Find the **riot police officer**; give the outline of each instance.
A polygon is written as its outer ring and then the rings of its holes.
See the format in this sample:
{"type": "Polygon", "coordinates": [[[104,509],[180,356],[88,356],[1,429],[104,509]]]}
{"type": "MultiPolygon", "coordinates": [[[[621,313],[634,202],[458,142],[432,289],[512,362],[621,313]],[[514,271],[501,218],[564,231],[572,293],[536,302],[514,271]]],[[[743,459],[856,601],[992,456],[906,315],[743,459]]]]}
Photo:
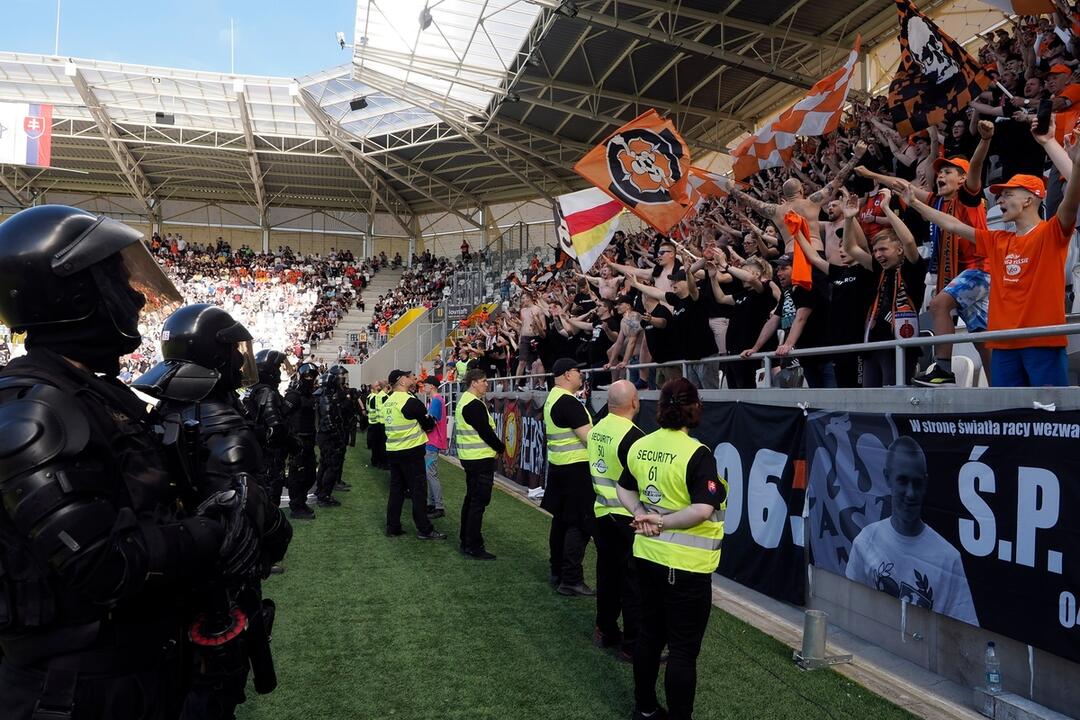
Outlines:
{"type": "Polygon", "coordinates": [[[273,603],[261,597],[260,579],[269,574],[270,566],[283,558],[293,532],[287,520],[265,492],[261,478],[265,471],[258,436],[243,415],[236,391],[257,381],[258,375],[249,332],[222,309],[208,304],[193,304],[176,310],[163,324],[161,349],[164,360],[135,381],[132,386],[161,400],[158,410],[164,420],[166,438],[176,437],[180,457],[199,502],[211,506],[227,502],[238,503],[256,532],[259,560],[257,566],[234,574],[202,593],[198,609],[201,613],[188,632],[193,646],[192,687],[185,702],[184,717],[201,720],[233,719],[235,707],[243,703],[249,665],[253,672],[255,689],[262,694],[276,687],[268,637],[273,618],[273,603]]]}
{"type": "Polygon", "coordinates": [[[258,373],[258,382],[251,387],[243,402],[246,416],[255,426],[266,463],[266,491],[275,507],[279,506],[285,478],[286,465],[289,452],[299,452],[299,443],[292,434],[284,414],[284,400],[278,389],[281,381],[281,367],[285,360],[284,353],[274,350],[264,349],[255,356],[258,373]]]}
{"type": "Polygon", "coordinates": [[[140,232],[115,221],[66,206],[44,205],[21,211],[0,225],[0,322],[27,335],[28,354],[9,363],[0,376],[0,555],[0,705],[7,720],[41,717],[166,719],[178,717],[183,697],[180,645],[186,629],[185,594],[192,585],[219,577],[218,565],[242,571],[254,564],[251,528],[242,512],[195,515],[177,473],[172,474],[144,402],[116,380],[120,357],[140,347],[139,317],[143,308],[167,314],[182,298],[142,244],[140,232]]]}
{"type": "MultiPolygon", "coordinates": [[[[328,370],[329,374],[337,377],[337,384],[335,391],[342,423],[341,436],[341,458],[342,464],[347,451],[346,448],[355,444],[355,435],[358,411],[358,407],[349,386],[349,372],[343,365],[334,365],[328,370]]],[[[334,489],[341,491],[348,491],[352,488],[341,476],[340,469],[334,489]]]]}
{"type": "Polygon", "coordinates": [[[319,460],[316,478],[316,497],[318,505],[326,507],[339,506],[341,503],[332,494],[340,480],[345,453],[344,436],[345,431],[340,390],[341,374],[329,371],[323,377],[323,382],[315,393],[316,403],[316,440],[319,450],[319,460]]]}
{"type": "Polygon", "coordinates": [[[285,395],[283,408],[291,430],[299,444],[299,450],[291,454],[287,481],[291,519],[315,519],[315,514],[307,503],[307,495],[315,482],[316,460],[315,451],[316,411],[315,386],[319,370],[313,363],[305,362],[298,367],[293,381],[285,395]]]}

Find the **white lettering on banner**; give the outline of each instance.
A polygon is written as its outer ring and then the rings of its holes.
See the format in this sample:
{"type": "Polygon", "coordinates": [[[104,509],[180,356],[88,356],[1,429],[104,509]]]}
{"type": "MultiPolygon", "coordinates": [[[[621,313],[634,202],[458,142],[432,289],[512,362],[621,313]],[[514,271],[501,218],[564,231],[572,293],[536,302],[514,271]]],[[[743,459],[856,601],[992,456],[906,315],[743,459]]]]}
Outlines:
{"type": "MultiPolygon", "coordinates": [[[[1055,474],[1046,469],[1020,466],[1018,473],[1018,497],[1017,518],[1016,563],[1035,568],[1035,564],[1036,530],[1054,528],[1059,517],[1060,491],[1058,480],[1055,474]]],[[[1054,562],[1048,558],[1048,566],[1054,562]]]]}
{"type": "Polygon", "coordinates": [[[542,422],[538,419],[522,413],[521,418],[521,448],[519,452],[519,465],[522,470],[532,473],[542,475],[544,470],[545,441],[542,422]]]}
{"type": "MultiPolygon", "coordinates": [[[[977,446],[972,449],[969,461],[960,468],[958,480],[959,499],[972,518],[960,518],[958,528],[960,541],[965,551],[974,556],[983,557],[990,555],[996,550],[1000,560],[1033,568],[1037,566],[1036,550],[1038,530],[1054,528],[1058,523],[1060,511],[1060,485],[1057,476],[1046,468],[1018,467],[1015,554],[1013,541],[997,538],[997,523],[992,509],[980,493],[992,494],[996,492],[996,478],[993,469],[978,460],[987,450],[988,446],[977,446]]],[[[1063,556],[1060,550],[1048,549],[1046,560],[1047,572],[1063,574],[1063,556]]]]}
{"type": "Polygon", "coordinates": [[[1076,597],[1070,591],[1063,591],[1059,597],[1059,622],[1061,626],[1067,629],[1072,629],[1078,624],[1076,597]]]}
{"type": "Polygon", "coordinates": [[[788,455],[769,449],[761,449],[756,453],[749,476],[747,491],[747,514],[752,535],[757,543],[768,550],[778,547],[782,538],[788,512],[785,500],[779,490],[777,483],[781,477],[788,462],[788,455]],[[774,477],[777,482],[770,482],[774,477]]]}
{"type": "Polygon", "coordinates": [[[714,453],[718,474],[727,481],[728,487],[727,507],[725,515],[725,533],[735,533],[741,525],[744,505],[744,488],[742,462],[739,452],[731,443],[724,442],[716,446],[714,453]]]}
{"type": "Polygon", "coordinates": [[[962,518],[959,522],[959,535],[961,543],[967,552],[976,556],[986,556],[992,553],[996,545],[996,521],[990,506],[978,493],[981,492],[994,493],[996,488],[994,472],[989,466],[977,460],[988,448],[984,446],[975,446],[970,455],[970,460],[961,467],[958,480],[959,497],[965,508],[970,512],[974,519],[962,518]]]}
{"type": "Polygon", "coordinates": [[[1040,421],[1042,422],[1003,422],[987,420],[933,421],[914,419],[908,419],[913,433],[934,434],[1015,437],[1044,437],[1074,439],[1080,439],[1080,424],[1075,423],[1040,421]]]}
{"type": "Polygon", "coordinates": [[[779,482],[788,466],[789,459],[786,454],[770,449],[760,449],[756,454],[745,483],[742,458],[737,448],[730,443],[725,442],[715,446],[714,455],[719,475],[727,481],[728,489],[727,508],[725,518],[725,531],[732,534],[739,529],[745,512],[751,534],[756,543],[764,549],[778,548],[783,538],[784,528],[790,523],[793,530],[792,541],[799,547],[803,546],[803,532],[794,533],[797,525],[800,529],[802,517],[797,515],[789,517],[789,509],[779,487],[779,482]]]}

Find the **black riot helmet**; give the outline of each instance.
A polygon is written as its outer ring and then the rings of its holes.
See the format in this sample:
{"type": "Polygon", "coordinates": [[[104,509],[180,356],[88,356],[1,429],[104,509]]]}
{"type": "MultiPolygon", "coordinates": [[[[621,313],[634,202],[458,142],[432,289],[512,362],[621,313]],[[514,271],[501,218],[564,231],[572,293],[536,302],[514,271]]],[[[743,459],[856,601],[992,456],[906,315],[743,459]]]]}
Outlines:
{"type": "Polygon", "coordinates": [[[280,382],[281,365],[287,360],[285,354],[280,351],[268,349],[265,349],[258,352],[255,356],[255,360],[257,367],[260,381],[266,383],[275,385],[280,382]]]}
{"type": "Polygon", "coordinates": [[[319,372],[318,368],[314,363],[304,362],[297,369],[296,375],[301,385],[306,386],[309,390],[313,389],[319,376],[319,372]]]}
{"type": "Polygon", "coordinates": [[[251,344],[252,337],[247,329],[221,308],[208,304],[196,304],[183,307],[172,314],[164,323],[161,334],[162,357],[167,361],[180,361],[195,364],[218,372],[226,385],[233,389],[254,384],[259,377],[251,344]]]}
{"type": "Polygon", "coordinates": [[[347,369],[340,365],[334,365],[329,370],[329,375],[336,380],[336,387],[340,389],[345,389],[349,387],[349,373],[347,369]]]}
{"type": "Polygon", "coordinates": [[[136,350],[142,341],[138,326],[141,311],[166,314],[183,302],[179,292],[141,242],[141,233],[117,221],[68,206],[44,205],[22,210],[0,225],[0,321],[17,331],[27,331],[29,344],[50,346],[65,355],[81,361],[98,371],[112,370],[118,356],[136,350]]]}

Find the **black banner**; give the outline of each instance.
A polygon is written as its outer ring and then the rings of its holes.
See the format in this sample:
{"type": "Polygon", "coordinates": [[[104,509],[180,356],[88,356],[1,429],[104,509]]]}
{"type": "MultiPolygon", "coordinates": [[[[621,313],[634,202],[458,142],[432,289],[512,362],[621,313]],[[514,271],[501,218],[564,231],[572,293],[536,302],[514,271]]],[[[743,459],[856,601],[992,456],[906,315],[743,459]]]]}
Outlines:
{"type": "MultiPolygon", "coordinates": [[[[714,451],[720,476],[727,481],[729,494],[719,574],[775,598],[798,605],[804,604],[803,510],[805,487],[803,452],[804,415],[800,409],[738,403],[706,403],[700,425],[690,433],[714,451]]],[[[637,423],[644,431],[656,430],[654,401],[643,401],[637,423]]]]}
{"type": "Polygon", "coordinates": [[[1080,661],[1080,491],[1076,472],[1080,443],[1080,412],[1016,410],[991,413],[943,415],[870,415],[829,412],[811,413],[807,435],[810,541],[813,564],[917,605],[1016,639],[1074,661],[1080,661]]]}
{"type": "Polygon", "coordinates": [[[542,400],[538,403],[531,398],[488,396],[487,401],[496,425],[496,432],[505,442],[506,452],[498,457],[496,468],[498,472],[511,480],[531,489],[543,486],[546,474],[546,444],[544,432],[542,400]]]}

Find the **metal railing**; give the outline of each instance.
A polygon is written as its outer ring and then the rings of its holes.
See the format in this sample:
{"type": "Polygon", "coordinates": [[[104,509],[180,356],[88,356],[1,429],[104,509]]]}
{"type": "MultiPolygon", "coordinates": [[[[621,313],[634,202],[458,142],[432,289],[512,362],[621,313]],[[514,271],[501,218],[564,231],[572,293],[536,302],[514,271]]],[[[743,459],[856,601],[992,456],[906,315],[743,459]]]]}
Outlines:
{"type": "MultiPolygon", "coordinates": [[[[1077,322],[1060,325],[961,334],[951,333],[937,336],[917,337],[907,339],[826,346],[794,350],[783,356],[776,355],[775,351],[756,353],[745,358],[739,355],[715,356],[694,360],[680,360],[661,363],[637,363],[624,366],[625,370],[647,370],[660,368],[679,367],[684,377],[688,376],[688,368],[692,365],[724,365],[732,363],[763,361],[767,386],[772,387],[772,370],[775,362],[798,358],[894,350],[897,387],[904,387],[906,371],[906,350],[910,348],[934,347],[940,345],[953,345],[967,342],[980,343],[991,341],[1028,339],[1055,336],[1080,335],[1080,315],[1071,315],[1066,317],[1077,322]]],[[[492,379],[496,383],[517,382],[549,377],[550,373],[503,376],[492,379]]],[[[611,368],[583,368],[582,373],[586,375],[609,372],[611,368]]]]}

